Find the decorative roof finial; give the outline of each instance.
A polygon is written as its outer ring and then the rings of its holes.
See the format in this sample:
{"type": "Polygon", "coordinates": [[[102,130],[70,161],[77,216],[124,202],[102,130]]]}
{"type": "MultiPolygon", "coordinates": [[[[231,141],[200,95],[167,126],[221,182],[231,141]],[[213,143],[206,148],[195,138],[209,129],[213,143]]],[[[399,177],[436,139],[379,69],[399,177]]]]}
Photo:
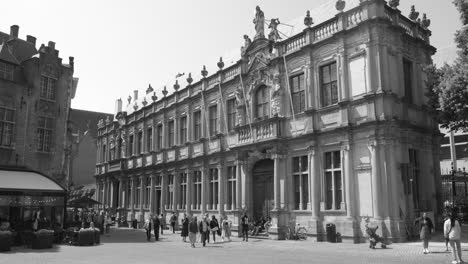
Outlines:
{"type": "Polygon", "coordinates": [[[304,25],[308,27],[310,27],[313,23],[314,25],[313,19],[310,15],[310,11],[308,10],[307,9],[306,16],[304,19],[304,25]]]}
{"type": "Polygon", "coordinates": [[[155,102],[157,102],[155,101],[159,98],[156,96],[156,92],[153,92],[153,96],[151,97],[154,103],[155,102]]]}
{"type": "Polygon", "coordinates": [[[173,86],[174,90],[177,91],[178,91],[178,90],[180,87],[179,83],[178,85],[178,81],[176,78],[176,81],[174,85],[173,86]]]}
{"type": "Polygon", "coordinates": [[[390,0],[388,3],[388,5],[394,9],[397,9],[398,5],[399,7],[400,1],[401,0],[390,0]]]}
{"type": "Polygon", "coordinates": [[[217,64],[217,65],[220,71],[221,70],[222,70],[224,66],[224,63],[221,56],[220,59],[218,63],[217,64]]]}
{"type": "Polygon", "coordinates": [[[150,83],[149,86],[146,90],[146,94],[148,94],[152,92],[153,92],[153,89],[150,83]]]}
{"type": "Polygon", "coordinates": [[[164,97],[166,97],[166,96],[168,92],[166,87],[165,85],[162,92],[164,97]]]}
{"type": "Polygon", "coordinates": [[[422,27],[426,29],[430,26],[431,22],[431,20],[429,19],[427,19],[426,13],[423,13],[423,18],[421,22],[422,27]]]}
{"type": "Polygon", "coordinates": [[[192,79],[191,73],[189,73],[187,79],[186,80],[189,85],[191,85],[192,81],[193,83],[193,77],[192,79]]]}
{"type": "Polygon", "coordinates": [[[129,105],[131,103],[132,97],[129,95],[127,99],[129,105]]]}
{"type": "Polygon", "coordinates": [[[144,108],[146,106],[148,102],[147,101],[145,96],[143,101],[142,102],[144,108]]]}
{"type": "Polygon", "coordinates": [[[136,112],[138,108],[138,105],[136,101],[135,102],[133,107],[136,112]]]}
{"type": "Polygon", "coordinates": [[[206,70],[206,66],[204,65],[202,70],[201,73],[201,74],[203,77],[204,78],[208,75],[208,71],[206,70]]]}
{"type": "Polygon", "coordinates": [[[337,10],[337,11],[342,12],[343,12],[344,9],[346,5],[346,2],[343,0],[337,0],[336,4],[335,5],[335,6],[337,10]]]}
{"type": "Polygon", "coordinates": [[[409,15],[409,18],[414,21],[416,21],[419,15],[419,14],[420,13],[415,11],[415,7],[413,4],[411,7],[411,11],[409,15]]]}

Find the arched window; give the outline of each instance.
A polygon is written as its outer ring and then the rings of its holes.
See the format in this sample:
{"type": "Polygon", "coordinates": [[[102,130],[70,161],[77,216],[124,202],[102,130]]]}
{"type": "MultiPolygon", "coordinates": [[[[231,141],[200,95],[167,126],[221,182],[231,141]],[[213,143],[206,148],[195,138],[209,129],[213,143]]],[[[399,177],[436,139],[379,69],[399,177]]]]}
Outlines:
{"type": "Polygon", "coordinates": [[[256,104],[256,117],[259,118],[268,118],[269,116],[269,92],[267,87],[265,86],[261,86],[263,87],[258,88],[255,94],[256,104]]]}

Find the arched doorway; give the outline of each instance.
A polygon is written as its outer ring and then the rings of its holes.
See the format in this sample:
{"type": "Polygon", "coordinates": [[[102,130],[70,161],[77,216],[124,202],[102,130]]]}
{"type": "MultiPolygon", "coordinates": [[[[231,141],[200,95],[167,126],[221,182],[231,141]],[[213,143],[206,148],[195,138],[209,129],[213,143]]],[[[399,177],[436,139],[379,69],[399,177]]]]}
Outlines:
{"type": "Polygon", "coordinates": [[[270,212],[273,208],[274,202],[274,161],[270,159],[265,159],[257,162],[254,166],[252,171],[253,183],[253,216],[255,220],[263,216],[268,218],[270,212]]]}

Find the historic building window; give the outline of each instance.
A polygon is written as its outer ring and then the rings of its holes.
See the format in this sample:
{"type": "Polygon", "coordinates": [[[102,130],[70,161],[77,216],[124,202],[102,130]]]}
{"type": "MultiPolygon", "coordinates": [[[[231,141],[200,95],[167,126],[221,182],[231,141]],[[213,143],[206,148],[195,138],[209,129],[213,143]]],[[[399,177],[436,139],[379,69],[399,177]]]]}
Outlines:
{"type": "Polygon", "coordinates": [[[48,152],[50,151],[52,135],[54,119],[52,118],[44,117],[40,117],[38,118],[37,139],[37,150],[40,151],[48,152]]]}
{"type": "Polygon", "coordinates": [[[304,77],[304,73],[297,75],[290,78],[290,83],[292,100],[294,113],[299,113],[304,112],[305,108],[305,92],[304,77]]]}
{"type": "Polygon", "coordinates": [[[193,126],[194,132],[193,130],[194,140],[199,140],[201,137],[201,111],[196,111],[198,112],[194,112],[193,115],[194,120],[193,121],[193,126]]]}
{"type": "Polygon", "coordinates": [[[180,144],[185,144],[187,141],[187,118],[186,116],[182,116],[180,119],[180,144]]]}
{"type": "Polygon", "coordinates": [[[174,145],[174,138],[175,134],[173,133],[175,133],[174,128],[175,130],[174,125],[174,120],[172,120],[168,122],[168,141],[169,147],[175,146],[174,145]]]}
{"type": "Polygon", "coordinates": [[[128,150],[129,156],[132,156],[133,155],[134,141],[134,135],[130,135],[129,137],[129,141],[128,150]]]}
{"type": "Polygon", "coordinates": [[[140,197],[142,190],[142,180],[144,179],[137,179],[136,182],[137,183],[135,195],[135,202],[134,204],[136,208],[140,208],[142,206],[140,197]]]}
{"type": "Polygon", "coordinates": [[[0,78],[13,81],[13,78],[14,66],[10,64],[4,62],[0,62],[0,78]]]}
{"type": "Polygon", "coordinates": [[[325,210],[337,210],[341,209],[342,195],[342,183],[341,160],[341,156],[340,151],[335,151],[331,152],[325,152],[325,162],[324,166],[325,172],[325,191],[326,195],[325,200],[325,210]]]}
{"type": "Polygon", "coordinates": [[[337,73],[336,62],[320,67],[320,75],[321,93],[322,105],[323,107],[331,105],[338,103],[338,99],[337,78],[337,73]]]}
{"type": "Polygon", "coordinates": [[[263,87],[258,88],[255,94],[256,104],[256,117],[260,119],[267,118],[269,117],[269,97],[268,88],[265,86],[261,86],[263,87]]]}
{"type": "Polygon", "coordinates": [[[228,210],[235,210],[236,206],[236,166],[228,166],[227,169],[227,204],[228,210]]]}
{"type": "Polygon", "coordinates": [[[412,65],[411,61],[404,59],[403,60],[403,64],[404,82],[404,95],[407,103],[413,103],[412,81],[412,65]]]}
{"type": "Polygon", "coordinates": [[[100,184],[99,187],[99,196],[98,201],[102,204],[104,204],[104,199],[103,201],[104,195],[104,191],[103,184],[100,184]]]}
{"type": "Polygon", "coordinates": [[[160,150],[163,148],[163,128],[162,124],[161,124],[157,126],[157,149],[160,150]]]}
{"type": "Polygon", "coordinates": [[[152,133],[153,131],[152,127],[148,128],[147,127],[147,131],[146,138],[147,138],[146,143],[147,143],[146,150],[148,152],[153,150],[153,137],[152,133]]]}
{"type": "Polygon", "coordinates": [[[201,199],[202,193],[201,195],[202,187],[202,182],[201,171],[194,171],[193,186],[193,194],[192,201],[193,210],[201,210],[201,199]]]}
{"type": "Polygon", "coordinates": [[[144,203],[146,208],[149,208],[150,206],[150,202],[151,186],[151,179],[152,178],[148,177],[146,179],[146,188],[144,197],[145,197],[144,203]]]}
{"type": "Polygon", "coordinates": [[[213,136],[217,134],[217,120],[218,122],[217,113],[217,105],[214,105],[209,107],[209,130],[210,136],[213,136]]]}
{"type": "Polygon", "coordinates": [[[131,206],[131,203],[130,203],[132,195],[132,187],[131,185],[127,183],[127,190],[126,194],[127,194],[125,198],[126,198],[125,203],[125,207],[128,208],[131,206]]]}
{"type": "Polygon", "coordinates": [[[102,153],[101,162],[105,162],[107,161],[106,158],[106,153],[107,149],[106,148],[106,144],[103,144],[102,147],[102,153]]]}
{"type": "Polygon", "coordinates": [[[170,174],[168,176],[167,194],[167,209],[169,209],[173,208],[174,200],[174,175],[170,174]]]}
{"type": "Polygon", "coordinates": [[[56,80],[45,76],[41,76],[41,82],[40,97],[46,99],[51,100],[55,100],[56,80]]]}
{"type": "Polygon", "coordinates": [[[232,131],[234,129],[236,121],[236,102],[235,104],[236,99],[231,99],[227,101],[227,121],[228,131],[232,131]]]}
{"type": "Polygon", "coordinates": [[[208,208],[211,210],[217,210],[218,208],[218,198],[219,200],[218,193],[219,183],[218,170],[217,168],[213,168],[209,170],[209,191],[208,208]]]}
{"type": "Polygon", "coordinates": [[[11,146],[13,141],[13,131],[15,123],[14,120],[14,115],[15,111],[13,109],[3,108],[5,107],[0,107],[0,146],[11,146]]]}
{"type": "Polygon", "coordinates": [[[142,131],[139,131],[137,135],[136,149],[136,153],[137,155],[141,153],[142,153],[143,147],[143,136],[142,131]]]}
{"type": "Polygon", "coordinates": [[[419,180],[420,168],[418,151],[414,149],[409,149],[409,157],[408,172],[409,186],[408,190],[410,190],[412,194],[414,208],[419,208],[419,180]]]}
{"type": "Polygon", "coordinates": [[[309,199],[308,188],[308,156],[301,156],[299,157],[293,157],[293,171],[294,193],[294,206],[295,210],[306,210],[309,199]]]}
{"type": "Polygon", "coordinates": [[[185,173],[180,173],[180,208],[178,209],[186,209],[186,204],[187,198],[186,200],[187,194],[187,173],[183,172],[185,173]]]}

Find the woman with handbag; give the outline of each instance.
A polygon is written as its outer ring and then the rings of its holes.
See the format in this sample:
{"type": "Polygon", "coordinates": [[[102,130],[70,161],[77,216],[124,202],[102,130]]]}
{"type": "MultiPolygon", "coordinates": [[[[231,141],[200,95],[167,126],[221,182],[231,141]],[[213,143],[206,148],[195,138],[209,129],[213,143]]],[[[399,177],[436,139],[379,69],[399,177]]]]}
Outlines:
{"type": "Polygon", "coordinates": [[[462,259],[461,252],[461,230],[460,223],[455,219],[455,215],[456,215],[453,211],[450,215],[449,219],[446,220],[444,224],[444,237],[447,237],[449,240],[450,246],[452,250],[452,255],[453,259],[452,263],[455,264],[464,263],[462,259]]]}
{"type": "Polygon", "coordinates": [[[224,216],[224,218],[222,222],[222,241],[224,242],[226,238],[230,243],[231,239],[230,240],[231,232],[231,221],[229,221],[227,216],[224,216]]]}
{"type": "Polygon", "coordinates": [[[218,221],[214,215],[213,214],[212,219],[210,222],[210,228],[212,232],[213,238],[213,244],[217,243],[216,242],[216,236],[219,230],[219,225],[218,221]]]}
{"type": "Polygon", "coordinates": [[[427,217],[426,213],[423,213],[422,217],[420,217],[415,220],[415,224],[419,224],[420,239],[423,241],[423,253],[426,254],[430,253],[429,249],[428,248],[429,242],[431,238],[431,234],[433,230],[433,225],[431,219],[427,217]]]}

